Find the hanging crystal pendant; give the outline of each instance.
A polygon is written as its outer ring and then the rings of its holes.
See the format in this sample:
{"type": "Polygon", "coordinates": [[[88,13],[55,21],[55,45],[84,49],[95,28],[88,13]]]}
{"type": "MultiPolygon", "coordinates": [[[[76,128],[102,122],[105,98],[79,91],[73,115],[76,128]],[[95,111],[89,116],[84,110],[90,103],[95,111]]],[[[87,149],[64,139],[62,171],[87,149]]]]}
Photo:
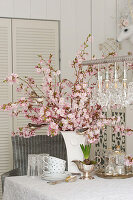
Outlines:
{"type": "Polygon", "coordinates": [[[92,95],[91,102],[90,102],[92,106],[98,104],[107,109],[114,108],[123,108],[130,104],[133,104],[133,82],[132,82],[127,85],[127,75],[126,66],[126,62],[124,62],[123,73],[123,79],[121,82],[118,77],[117,63],[115,63],[114,70],[114,81],[111,82],[109,79],[109,73],[108,68],[105,72],[105,82],[103,82],[102,77],[100,74],[100,69],[98,64],[98,83],[96,87],[95,86],[92,95]]]}

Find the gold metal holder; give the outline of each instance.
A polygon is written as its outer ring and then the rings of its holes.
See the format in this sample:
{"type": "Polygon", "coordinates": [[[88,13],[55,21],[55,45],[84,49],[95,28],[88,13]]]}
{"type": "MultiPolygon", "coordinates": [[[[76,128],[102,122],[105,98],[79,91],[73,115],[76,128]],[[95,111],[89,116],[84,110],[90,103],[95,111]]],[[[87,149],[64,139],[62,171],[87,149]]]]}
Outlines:
{"type": "Polygon", "coordinates": [[[107,175],[103,172],[105,171],[100,170],[102,171],[96,171],[95,173],[98,177],[106,179],[124,179],[133,177],[133,173],[126,173],[122,175],[123,174],[119,175],[120,174],[114,175],[107,175]]]}
{"type": "Polygon", "coordinates": [[[93,164],[91,165],[82,164],[84,163],[78,160],[74,160],[71,162],[74,162],[77,166],[80,172],[81,171],[83,174],[84,175],[79,178],[82,179],[94,179],[93,175],[92,177],[91,174],[94,170],[95,166],[93,164]]]}

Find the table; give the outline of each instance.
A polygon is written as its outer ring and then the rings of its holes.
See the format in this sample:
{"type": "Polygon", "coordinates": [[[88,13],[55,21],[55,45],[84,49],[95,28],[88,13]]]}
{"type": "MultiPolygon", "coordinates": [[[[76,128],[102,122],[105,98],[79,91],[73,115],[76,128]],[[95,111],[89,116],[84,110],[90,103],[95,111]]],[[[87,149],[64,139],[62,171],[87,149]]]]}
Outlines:
{"type": "Polygon", "coordinates": [[[66,183],[62,183],[54,185],[50,185],[43,180],[41,180],[37,177],[33,178],[24,176],[20,176],[16,177],[10,177],[6,178],[5,183],[5,189],[3,197],[3,200],[132,200],[133,198],[133,178],[123,179],[104,179],[96,177],[95,178],[94,180],[77,180],[76,182],[66,183]]]}

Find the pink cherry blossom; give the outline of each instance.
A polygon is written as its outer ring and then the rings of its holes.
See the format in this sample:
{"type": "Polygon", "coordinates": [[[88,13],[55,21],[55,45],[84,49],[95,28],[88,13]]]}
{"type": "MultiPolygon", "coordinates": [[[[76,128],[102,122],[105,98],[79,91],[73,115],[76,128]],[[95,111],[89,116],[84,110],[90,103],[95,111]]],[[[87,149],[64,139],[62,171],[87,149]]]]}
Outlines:
{"type": "Polygon", "coordinates": [[[48,75],[50,73],[50,69],[48,68],[44,68],[43,71],[48,75]]]}
{"type": "Polygon", "coordinates": [[[44,107],[41,107],[40,110],[39,115],[42,116],[44,115],[44,107]]]}
{"type": "Polygon", "coordinates": [[[61,108],[57,110],[57,114],[58,114],[62,117],[66,116],[65,115],[65,110],[61,108]]]}
{"type": "Polygon", "coordinates": [[[93,36],[90,36],[88,40],[90,41],[88,42],[93,42],[93,36]]]}
{"type": "Polygon", "coordinates": [[[81,88],[81,86],[80,85],[76,85],[76,90],[80,90],[81,88]]]}
{"type": "Polygon", "coordinates": [[[37,73],[41,73],[42,71],[42,69],[38,68],[36,69],[37,73]]]}
{"type": "Polygon", "coordinates": [[[97,124],[98,127],[102,127],[103,125],[104,124],[100,121],[98,121],[97,124]]]}
{"type": "Polygon", "coordinates": [[[54,71],[54,76],[59,76],[61,73],[60,69],[59,71],[58,69],[55,73],[54,71]]]}
{"type": "Polygon", "coordinates": [[[80,74],[79,77],[79,79],[83,79],[83,74],[80,74]]]}
{"type": "Polygon", "coordinates": [[[47,78],[48,83],[51,83],[52,81],[52,79],[49,75],[47,78]]]}
{"type": "Polygon", "coordinates": [[[129,155],[128,154],[125,158],[125,165],[128,166],[133,166],[133,157],[129,155]]]}
{"type": "Polygon", "coordinates": [[[17,82],[18,80],[18,75],[14,73],[11,74],[11,75],[6,78],[6,82],[8,82],[12,84],[17,82]]]}
{"type": "MultiPolygon", "coordinates": [[[[98,105],[94,107],[90,105],[90,100],[92,92],[93,87],[97,84],[96,80],[97,74],[97,66],[88,66],[85,68],[81,65],[82,61],[86,60],[88,53],[86,49],[88,45],[88,41],[91,41],[90,34],[87,39],[71,64],[71,66],[75,72],[75,81],[71,82],[71,81],[67,79],[63,79],[59,81],[60,70],[54,69],[52,62],[52,56],[51,53],[47,61],[40,55],[40,62],[35,66],[37,73],[41,73],[43,75],[42,82],[41,86],[36,84],[32,77],[25,77],[24,79],[20,77],[16,74],[11,74],[4,82],[14,83],[18,83],[17,91],[23,91],[24,95],[25,96],[13,103],[4,104],[0,106],[0,110],[8,111],[14,115],[17,116],[23,113],[26,119],[30,120],[32,124],[33,123],[40,126],[40,128],[47,123],[49,124],[48,131],[48,135],[54,136],[58,134],[62,130],[66,131],[71,130],[86,129],[83,133],[87,138],[88,142],[95,143],[99,141],[100,129],[104,129],[106,125],[112,126],[115,133],[119,132],[119,133],[129,135],[133,133],[133,130],[125,127],[120,122],[120,117],[113,117],[108,119],[103,113],[102,107],[98,105]],[[36,101],[38,98],[45,99],[41,102],[36,101]],[[91,84],[91,79],[94,81],[91,84]]],[[[17,135],[25,137],[29,137],[34,136],[37,129],[33,130],[28,126],[24,127],[20,127],[13,135],[17,135]]],[[[111,74],[113,70],[109,69],[111,74]]]]}
{"type": "Polygon", "coordinates": [[[87,84],[85,82],[83,85],[84,90],[87,86],[87,84]]]}

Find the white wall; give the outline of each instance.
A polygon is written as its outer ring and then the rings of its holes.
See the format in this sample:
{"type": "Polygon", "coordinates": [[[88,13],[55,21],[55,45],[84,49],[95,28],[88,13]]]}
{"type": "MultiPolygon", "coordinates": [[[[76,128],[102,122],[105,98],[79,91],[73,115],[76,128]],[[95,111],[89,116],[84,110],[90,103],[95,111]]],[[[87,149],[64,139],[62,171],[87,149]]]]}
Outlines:
{"type": "Polygon", "coordinates": [[[0,17],[28,18],[39,19],[44,19],[61,20],[61,62],[62,76],[65,77],[73,78],[72,71],[71,73],[70,63],[76,54],[81,45],[86,38],[89,33],[93,34],[95,39],[92,45],[89,49],[90,55],[94,54],[98,57],[100,56],[98,48],[98,44],[104,41],[108,37],[116,37],[116,0],[73,0],[0,0],[0,17]]]}
{"type": "MultiPolygon", "coordinates": [[[[101,56],[98,47],[99,43],[104,42],[106,38],[111,37],[116,38],[119,33],[119,28],[117,19],[118,19],[120,12],[124,7],[127,0],[0,0],[0,17],[28,18],[37,19],[41,19],[60,20],[61,28],[61,65],[62,77],[68,77],[73,80],[73,75],[72,70],[69,64],[72,60],[76,54],[80,46],[90,32],[94,36],[94,40],[92,44],[89,49],[90,57],[95,54],[97,58],[101,56]]],[[[126,42],[122,44],[124,49],[120,52],[117,52],[121,55],[127,54],[127,52],[133,50],[130,44],[126,42]]],[[[131,116],[133,112],[128,115],[127,111],[127,121],[129,128],[132,123],[131,116]]],[[[133,149],[130,144],[130,150],[128,148],[128,152],[133,149]]]]}
{"type": "MultiPolygon", "coordinates": [[[[126,123],[127,127],[128,127],[132,129],[133,129],[133,105],[130,105],[127,109],[127,113],[126,111],[127,117],[126,115],[127,121],[127,125],[126,123]]],[[[129,145],[126,146],[126,150],[127,154],[132,155],[133,157],[133,135],[129,136],[127,136],[127,144],[129,145]]]]}

